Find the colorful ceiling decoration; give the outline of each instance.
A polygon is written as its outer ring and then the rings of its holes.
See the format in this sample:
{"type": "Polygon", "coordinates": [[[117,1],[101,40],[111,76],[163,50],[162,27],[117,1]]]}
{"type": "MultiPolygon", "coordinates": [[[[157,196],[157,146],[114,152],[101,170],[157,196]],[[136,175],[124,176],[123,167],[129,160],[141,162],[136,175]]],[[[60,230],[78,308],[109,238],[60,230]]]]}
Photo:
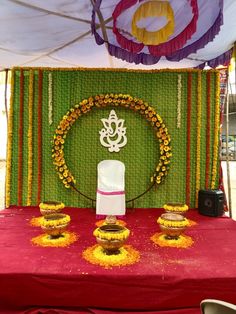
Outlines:
{"type": "Polygon", "coordinates": [[[132,30],[131,32],[134,37],[142,43],[146,45],[157,45],[167,41],[169,37],[173,34],[175,25],[174,20],[174,14],[171,5],[166,1],[149,1],[142,4],[135,12],[132,19],[132,30]],[[138,27],[137,24],[142,19],[153,17],[162,17],[162,16],[166,18],[167,22],[164,27],[160,28],[159,30],[153,31],[148,31],[145,26],[138,27]]]}
{"type": "Polygon", "coordinates": [[[220,28],[223,23],[223,0],[187,0],[177,1],[171,0],[167,1],[151,0],[147,1],[141,0],[122,0],[118,2],[109,0],[95,0],[92,16],[92,31],[98,45],[106,44],[110,55],[126,61],[132,63],[148,65],[155,64],[162,58],[172,61],[180,61],[204,47],[207,43],[212,41],[219,32],[220,28]],[[103,27],[99,29],[95,26],[108,18],[108,11],[113,11],[112,16],[112,21],[107,24],[103,23],[103,27]]]}

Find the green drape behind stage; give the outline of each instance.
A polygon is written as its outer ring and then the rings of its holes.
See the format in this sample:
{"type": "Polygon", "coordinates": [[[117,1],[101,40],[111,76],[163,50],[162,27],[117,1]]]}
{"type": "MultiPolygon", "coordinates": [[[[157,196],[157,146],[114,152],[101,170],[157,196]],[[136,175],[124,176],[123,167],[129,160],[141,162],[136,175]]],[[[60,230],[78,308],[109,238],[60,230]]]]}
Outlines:
{"type": "MultiPolygon", "coordinates": [[[[88,69],[40,69],[42,73],[42,115],[39,121],[38,100],[39,92],[38,77],[39,69],[34,68],[33,85],[33,94],[32,179],[32,205],[37,205],[38,201],[51,200],[63,201],[67,206],[80,207],[91,207],[91,202],[71,189],[66,189],[56,173],[52,158],[52,143],[56,128],[67,111],[82,100],[98,94],[115,93],[129,94],[143,100],[153,107],[163,120],[171,136],[172,155],[169,172],[164,182],[153,189],[135,202],[134,207],[161,207],[167,202],[186,202],[186,184],[190,185],[190,205],[195,208],[196,184],[197,124],[197,100],[198,76],[200,72],[201,90],[200,173],[200,188],[205,188],[206,168],[206,129],[210,127],[210,143],[209,188],[211,185],[214,150],[216,94],[218,81],[216,70],[210,72],[210,84],[207,91],[207,71],[190,70],[186,71],[139,71],[88,69]],[[191,115],[188,119],[191,123],[191,142],[189,147],[191,156],[191,162],[190,177],[186,178],[187,146],[187,109],[191,99],[191,115]],[[178,75],[181,75],[181,126],[177,129],[178,75]],[[51,90],[52,94],[52,124],[49,123],[49,73],[52,78],[51,90]],[[190,72],[192,76],[191,95],[189,101],[187,95],[187,86],[190,72]],[[207,127],[207,94],[210,105],[210,123],[207,127]],[[39,154],[41,154],[41,169],[39,169],[39,154]],[[41,131],[41,145],[38,137],[41,131]]],[[[65,158],[68,166],[77,181],[77,188],[83,193],[92,198],[96,199],[97,175],[97,165],[99,161],[106,159],[117,159],[125,163],[126,171],[125,175],[126,195],[127,200],[137,196],[146,190],[150,183],[150,179],[160,158],[159,144],[154,128],[137,112],[125,108],[109,106],[105,108],[96,108],[78,118],[67,135],[64,146],[65,158]],[[101,118],[108,118],[111,109],[115,109],[119,119],[124,119],[127,130],[127,145],[118,153],[111,153],[99,143],[99,132],[103,127],[101,118]]],[[[21,205],[27,205],[29,161],[29,68],[21,69],[17,68],[13,70],[14,81],[12,101],[12,138],[9,132],[12,143],[8,148],[8,166],[7,195],[9,203],[19,205],[19,194],[22,193],[21,205]],[[24,112],[20,118],[20,106],[24,112]],[[24,77],[23,87],[20,72],[24,77]],[[22,173],[19,177],[19,166],[22,173]]],[[[213,184],[218,188],[219,175],[217,154],[217,174],[213,184]]]]}

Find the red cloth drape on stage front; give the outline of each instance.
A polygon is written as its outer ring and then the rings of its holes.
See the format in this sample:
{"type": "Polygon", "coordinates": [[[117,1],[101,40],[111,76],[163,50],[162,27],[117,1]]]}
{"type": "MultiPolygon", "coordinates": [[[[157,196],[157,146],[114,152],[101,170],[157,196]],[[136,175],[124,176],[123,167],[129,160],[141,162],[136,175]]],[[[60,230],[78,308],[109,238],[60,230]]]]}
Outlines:
{"type": "Polygon", "coordinates": [[[123,313],[148,311],[161,314],[200,314],[199,304],[201,300],[207,298],[221,299],[232,303],[236,302],[236,222],[226,217],[216,218],[201,216],[193,209],[187,214],[190,219],[195,220],[198,224],[188,229],[185,233],[194,239],[194,245],[187,249],[159,247],[153,244],[150,238],[159,228],[156,222],[157,217],[163,212],[159,209],[138,209],[127,213],[125,220],[131,233],[128,243],[141,252],[141,259],[137,264],[129,266],[110,269],[106,269],[89,263],[82,258],[82,251],[88,247],[96,243],[92,233],[95,228],[95,213],[90,209],[83,209],[67,208],[64,212],[69,214],[72,220],[68,230],[75,232],[79,235],[78,241],[66,248],[35,247],[31,243],[31,238],[42,233],[40,228],[30,226],[29,222],[33,216],[39,216],[39,208],[12,208],[0,212],[0,313],[42,313],[46,314],[57,313],[93,313],[97,314],[122,312],[123,313]]]}

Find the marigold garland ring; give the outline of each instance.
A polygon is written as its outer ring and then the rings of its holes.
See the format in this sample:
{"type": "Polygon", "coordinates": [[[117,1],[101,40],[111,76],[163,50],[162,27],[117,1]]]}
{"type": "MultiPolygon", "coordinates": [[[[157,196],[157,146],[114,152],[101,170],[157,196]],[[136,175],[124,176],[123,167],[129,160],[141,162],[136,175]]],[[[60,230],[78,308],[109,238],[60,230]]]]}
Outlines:
{"type": "Polygon", "coordinates": [[[156,132],[157,139],[159,142],[160,154],[159,161],[150,181],[159,184],[163,182],[169,170],[170,159],[172,155],[170,143],[171,139],[169,132],[161,117],[156,113],[154,109],[141,99],[132,96],[128,94],[111,94],[100,94],[83,100],[72,108],[64,115],[55,132],[53,143],[52,154],[53,162],[59,177],[66,188],[75,188],[76,181],[66,163],[64,149],[64,144],[69,130],[79,117],[95,108],[101,108],[109,106],[118,106],[130,109],[143,115],[146,119],[149,122],[156,132]]]}
{"type": "Polygon", "coordinates": [[[140,253],[130,245],[123,245],[125,246],[119,249],[120,253],[116,255],[112,254],[113,255],[107,255],[104,251],[102,247],[100,245],[96,244],[95,246],[89,247],[85,250],[84,250],[82,254],[84,259],[91,263],[92,264],[101,266],[107,269],[114,267],[118,267],[131,265],[136,263],[139,261],[140,257],[140,253]]]}
{"type": "Polygon", "coordinates": [[[45,201],[39,204],[40,211],[42,215],[46,215],[54,213],[58,213],[65,207],[64,203],[60,202],[52,201],[45,201]]]}
{"type": "Polygon", "coordinates": [[[43,231],[44,231],[53,238],[57,238],[61,236],[61,234],[65,231],[68,226],[70,222],[70,216],[65,214],[59,213],[55,214],[46,215],[44,216],[42,221],[41,222],[41,227],[43,231]]]}
{"type": "Polygon", "coordinates": [[[163,207],[167,213],[170,212],[170,213],[174,213],[184,215],[188,210],[188,206],[186,204],[175,202],[177,203],[168,203],[163,206],[163,207]]]}
{"type": "Polygon", "coordinates": [[[166,235],[163,233],[155,233],[151,238],[152,241],[157,245],[161,247],[170,247],[179,248],[183,248],[183,249],[191,247],[194,243],[193,239],[189,236],[184,235],[180,235],[176,240],[176,238],[172,239],[166,239],[166,235]]]}

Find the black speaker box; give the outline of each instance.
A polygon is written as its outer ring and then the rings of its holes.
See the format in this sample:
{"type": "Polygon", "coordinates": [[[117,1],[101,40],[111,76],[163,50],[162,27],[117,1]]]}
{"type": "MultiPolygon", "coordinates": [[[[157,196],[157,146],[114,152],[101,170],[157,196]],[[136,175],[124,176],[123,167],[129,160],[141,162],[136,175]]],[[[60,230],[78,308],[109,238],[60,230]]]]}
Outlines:
{"type": "Polygon", "coordinates": [[[220,190],[199,190],[198,199],[198,209],[199,213],[203,215],[215,217],[222,216],[224,212],[224,193],[220,190]]]}

